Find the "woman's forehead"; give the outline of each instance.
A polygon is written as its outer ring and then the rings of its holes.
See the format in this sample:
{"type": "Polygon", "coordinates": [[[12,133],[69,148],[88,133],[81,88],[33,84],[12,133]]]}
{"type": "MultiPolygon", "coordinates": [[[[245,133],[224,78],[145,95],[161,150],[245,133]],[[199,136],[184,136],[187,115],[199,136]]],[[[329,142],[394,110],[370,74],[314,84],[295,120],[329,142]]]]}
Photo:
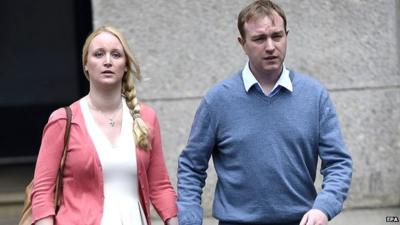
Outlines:
{"type": "Polygon", "coordinates": [[[101,32],[93,38],[89,46],[90,49],[97,48],[112,48],[123,49],[123,47],[119,39],[114,34],[107,32],[101,32]]]}

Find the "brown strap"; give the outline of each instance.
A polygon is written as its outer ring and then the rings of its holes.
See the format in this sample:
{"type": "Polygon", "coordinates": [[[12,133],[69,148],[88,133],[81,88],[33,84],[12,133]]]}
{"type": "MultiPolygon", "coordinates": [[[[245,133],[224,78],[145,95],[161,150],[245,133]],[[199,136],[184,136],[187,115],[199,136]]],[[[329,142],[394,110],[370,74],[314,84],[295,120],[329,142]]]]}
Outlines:
{"type": "Polygon", "coordinates": [[[64,147],[60,165],[57,176],[55,194],[55,205],[56,213],[61,203],[60,200],[60,194],[62,193],[62,189],[63,181],[62,183],[63,177],[63,171],[64,169],[68,146],[69,142],[70,130],[71,129],[72,113],[71,108],[68,106],[64,107],[67,117],[65,132],[64,137],[64,147]]]}

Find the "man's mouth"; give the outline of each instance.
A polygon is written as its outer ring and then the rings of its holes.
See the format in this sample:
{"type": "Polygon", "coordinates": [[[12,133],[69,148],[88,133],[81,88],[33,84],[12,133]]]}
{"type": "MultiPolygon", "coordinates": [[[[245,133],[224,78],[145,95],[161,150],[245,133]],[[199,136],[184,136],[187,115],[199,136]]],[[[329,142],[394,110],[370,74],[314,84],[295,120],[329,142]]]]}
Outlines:
{"type": "Polygon", "coordinates": [[[273,56],[267,56],[269,57],[264,57],[265,60],[274,60],[278,58],[279,57],[273,56]]]}

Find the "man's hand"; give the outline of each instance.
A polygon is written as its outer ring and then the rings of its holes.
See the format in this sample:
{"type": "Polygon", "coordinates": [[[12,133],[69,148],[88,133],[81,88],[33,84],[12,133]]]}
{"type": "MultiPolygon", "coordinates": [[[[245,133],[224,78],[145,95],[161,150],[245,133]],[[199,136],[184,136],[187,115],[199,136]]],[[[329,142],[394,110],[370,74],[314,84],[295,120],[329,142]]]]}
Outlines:
{"type": "Polygon", "coordinates": [[[328,219],[327,215],[320,210],[316,209],[311,209],[304,215],[300,223],[300,225],[327,225],[328,223],[328,219]]]}

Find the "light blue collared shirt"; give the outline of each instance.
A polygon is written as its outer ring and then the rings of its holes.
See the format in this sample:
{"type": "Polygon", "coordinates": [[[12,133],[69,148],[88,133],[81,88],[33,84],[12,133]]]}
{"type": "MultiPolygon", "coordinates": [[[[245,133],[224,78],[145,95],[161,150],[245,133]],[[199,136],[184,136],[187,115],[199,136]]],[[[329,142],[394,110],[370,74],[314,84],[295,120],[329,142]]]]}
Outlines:
{"type": "MultiPolygon", "coordinates": [[[[283,64],[283,69],[281,74],[278,80],[272,89],[272,90],[265,96],[272,97],[279,92],[280,88],[283,87],[290,91],[292,93],[293,89],[292,83],[289,76],[289,70],[283,64]]],[[[261,86],[251,71],[249,67],[249,61],[248,61],[245,66],[242,72],[242,76],[246,92],[248,92],[251,87],[256,84],[258,85],[261,90],[263,90],[261,86]]]]}

